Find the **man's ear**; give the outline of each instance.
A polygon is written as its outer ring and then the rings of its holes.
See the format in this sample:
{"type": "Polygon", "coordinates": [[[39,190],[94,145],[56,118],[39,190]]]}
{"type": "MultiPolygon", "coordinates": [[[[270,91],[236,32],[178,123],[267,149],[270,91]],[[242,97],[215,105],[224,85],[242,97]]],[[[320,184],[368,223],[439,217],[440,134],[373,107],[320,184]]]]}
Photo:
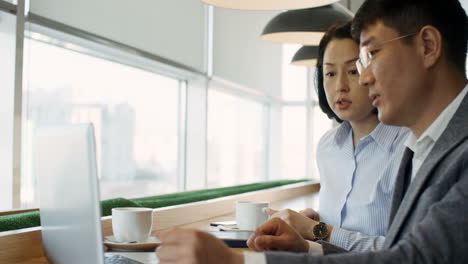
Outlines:
{"type": "Polygon", "coordinates": [[[443,41],[442,36],[439,30],[432,26],[424,26],[420,31],[418,35],[421,42],[421,46],[423,58],[423,63],[425,68],[431,68],[439,61],[442,54],[443,45],[443,41]]]}

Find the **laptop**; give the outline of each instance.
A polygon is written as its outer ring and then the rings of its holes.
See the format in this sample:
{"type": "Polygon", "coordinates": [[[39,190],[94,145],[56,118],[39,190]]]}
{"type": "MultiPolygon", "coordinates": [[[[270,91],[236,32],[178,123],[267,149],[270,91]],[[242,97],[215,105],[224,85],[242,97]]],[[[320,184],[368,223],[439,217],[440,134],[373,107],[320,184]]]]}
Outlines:
{"type": "Polygon", "coordinates": [[[37,129],[34,138],[34,172],[39,182],[40,212],[42,231],[42,241],[45,254],[52,263],[65,263],[69,264],[80,263],[94,263],[98,264],[111,263],[142,263],[116,254],[104,254],[99,188],[96,159],[94,131],[92,124],[81,124],[58,127],[37,129]]]}

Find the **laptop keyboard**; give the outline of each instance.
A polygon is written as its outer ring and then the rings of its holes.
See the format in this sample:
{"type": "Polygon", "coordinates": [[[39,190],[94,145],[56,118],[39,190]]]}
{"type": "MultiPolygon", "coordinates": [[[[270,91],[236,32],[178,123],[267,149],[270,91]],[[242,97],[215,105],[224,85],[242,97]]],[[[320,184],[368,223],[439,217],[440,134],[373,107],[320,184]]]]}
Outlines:
{"type": "Polygon", "coordinates": [[[143,264],[143,263],[126,257],[121,255],[116,255],[104,255],[104,264],[143,264]]]}

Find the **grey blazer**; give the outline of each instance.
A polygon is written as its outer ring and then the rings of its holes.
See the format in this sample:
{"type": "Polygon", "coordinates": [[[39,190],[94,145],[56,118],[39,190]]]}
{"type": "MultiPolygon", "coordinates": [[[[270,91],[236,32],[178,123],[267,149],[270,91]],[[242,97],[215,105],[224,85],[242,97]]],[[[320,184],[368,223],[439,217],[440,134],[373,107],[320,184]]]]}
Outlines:
{"type": "Polygon", "coordinates": [[[417,173],[406,194],[387,232],[383,250],[369,252],[333,254],[324,256],[278,252],[266,252],[267,264],[292,263],[341,263],[393,263],[397,264],[408,263],[468,263],[468,95],[467,95],[430,153],[417,173]]]}

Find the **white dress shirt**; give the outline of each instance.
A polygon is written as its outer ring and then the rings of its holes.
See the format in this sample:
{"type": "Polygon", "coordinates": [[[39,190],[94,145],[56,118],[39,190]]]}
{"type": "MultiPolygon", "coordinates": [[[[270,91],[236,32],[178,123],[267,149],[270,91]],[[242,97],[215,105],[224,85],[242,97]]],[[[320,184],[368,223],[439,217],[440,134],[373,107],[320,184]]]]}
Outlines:
{"type": "MultiPolygon", "coordinates": [[[[456,98],[446,107],[436,119],[425,131],[418,139],[415,135],[411,133],[406,142],[406,146],[414,152],[412,172],[412,181],[419,170],[424,161],[443,132],[459,107],[463,99],[468,92],[468,85],[466,85],[456,98]]],[[[255,252],[244,253],[244,264],[266,264],[266,257],[263,253],[255,252]]],[[[317,252],[315,246],[309,248],[309,252],[317,252]]],[[[312,242],[308,244],[317,244],[312,242]]],[[[332,232],[332,236],[333,234],[335,231],[332,232]]]]}
{"type": "MultiPolygon", "coordinates": [[[[468,91],[468,84],[459,94],[439,115],[418,139],[411,132],[404,144],[414,152],[412,163],[412,176],[411,180],[413,180],[426,158],[454,115],[468,91]]],[[[382,247],[385,240],[385,236],[368,236],[362,233],[350,231],[340,228],[334,227],[330,240],[330,243],[349,250],[351,248],[358,251],[369,250],[377,250],[382,247]]]]}
{"type": "Polygon", "coordinates": [[[446,107],[432,124],[424,131],[422,135],[418,139],[412,132],[406,141],[405,145],[409,148],[414,152],[412,163],[412,175],[411,179],[412,181],[419,170],[424,161],[443,132],[446,128],[449,122],[459,107],[463,99],[466,95],[468,91],[468,84],[450,104],[446,107]]]}

